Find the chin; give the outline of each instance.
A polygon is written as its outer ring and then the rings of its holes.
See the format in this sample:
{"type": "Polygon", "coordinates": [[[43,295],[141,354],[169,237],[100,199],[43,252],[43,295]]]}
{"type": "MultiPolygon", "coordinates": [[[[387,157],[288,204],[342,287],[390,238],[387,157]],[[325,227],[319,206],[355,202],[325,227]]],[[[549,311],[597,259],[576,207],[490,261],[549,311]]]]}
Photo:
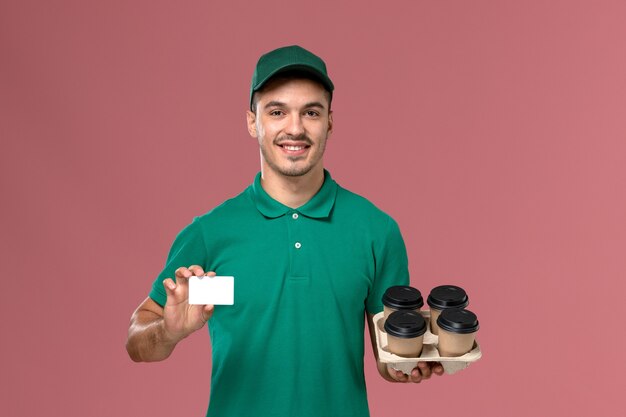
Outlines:
{"type": "Polygon", "coordinates": [[[309,173],[312,169],[312,167],[306,167],[308,168],[292,169],[284,169],[279,171],[282,175],[290,177],[298,177],[303,176],[309,173]]]}

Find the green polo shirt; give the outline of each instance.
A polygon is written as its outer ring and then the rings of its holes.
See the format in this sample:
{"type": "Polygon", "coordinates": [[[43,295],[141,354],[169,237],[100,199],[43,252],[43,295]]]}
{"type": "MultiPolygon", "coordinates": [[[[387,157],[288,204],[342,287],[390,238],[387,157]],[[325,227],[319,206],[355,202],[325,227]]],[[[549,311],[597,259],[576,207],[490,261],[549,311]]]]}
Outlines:
{"type": "Polygon", "coordinates": [[[150,297],[163,306],[166,300],[162,281],[181,266],[201,265],[204,270],[235,277],[234,306],[216,306],[208,325],[212,346],[212,369],[211,396],[207,417],[232,417],[254,416],[273,417],[349,417],[369,416],[363,367],[365,312],[376,313],[382,310],[382,295],[389,286],[409,284],[406,249],[396,222],[365,199],[339,186],[326,170],[323,186],[309,202],[294,210],[272,199],[262,188],[259,174],[244,192],[197,218],[179,233],[172,247],[165,267],[153,284],[150,297]]]}

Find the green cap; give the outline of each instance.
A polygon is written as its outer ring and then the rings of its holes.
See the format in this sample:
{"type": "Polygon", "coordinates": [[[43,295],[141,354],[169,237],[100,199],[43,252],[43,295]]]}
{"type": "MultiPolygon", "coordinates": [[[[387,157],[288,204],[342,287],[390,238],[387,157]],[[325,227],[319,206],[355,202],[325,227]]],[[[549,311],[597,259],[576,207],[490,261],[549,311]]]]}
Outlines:
{"type": "Polygon", "coordinates": [[[253,74],[250,92],[250,104],[252,103],[252,99],[254,92],[258,91],[264,84],[277,74],[291,70],[297,70],[304,71],[311,74],[315,78],[330,92],[334,91],[334,86],[327,73],[326,66],[323,60],[300,46],[294,45],[276,49],[267,53],[260,57],[253,74]]]}

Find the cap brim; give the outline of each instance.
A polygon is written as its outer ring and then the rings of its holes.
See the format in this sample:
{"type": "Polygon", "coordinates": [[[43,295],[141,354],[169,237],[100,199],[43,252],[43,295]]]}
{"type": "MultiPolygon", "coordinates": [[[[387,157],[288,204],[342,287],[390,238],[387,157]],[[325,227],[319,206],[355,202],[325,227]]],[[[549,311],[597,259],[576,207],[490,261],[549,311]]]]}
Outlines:
{"type": "Polygon", "coordinates": [[[334,86],[331,80],[326,76],[319,71],[309,66],[300,64],[290,64],[278,68],[269,74],[262,80],[257,83],[257,86],[254,87],[253,92],[260,90],[268,81],[279,74],[284,73],[291,71],[302,71],[307,73],[311,75],[316,79],[330,92],[334,91],[334,86]]]}

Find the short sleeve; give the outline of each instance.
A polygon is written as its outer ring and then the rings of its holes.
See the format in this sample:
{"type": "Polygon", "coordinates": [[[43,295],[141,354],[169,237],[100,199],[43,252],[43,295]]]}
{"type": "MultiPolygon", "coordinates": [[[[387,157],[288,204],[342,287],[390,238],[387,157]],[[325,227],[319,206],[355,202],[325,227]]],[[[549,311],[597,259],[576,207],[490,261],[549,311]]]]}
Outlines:
{"type": "Polygon", "coordinates": [[[164,306],[167,298],[163,284],[163,280],[167,278],[175,279],[175,271],[180,267],[187,267],[193,265],[199,265],[205,268],[206,260],[206,247],[200,226],[199,218],[195,218],[193,222],[187,226],[178,234],[173,243],[169,252],[165,266],[153,283],[149,296],[159,305],[164,306]]]}
{"type": "Polygon", "coordinates": [[[408,266],[408,261],[405,244],[397,224],[392,218],[389,218],[386,230],[375,249],[375,276],[373,282],[372,287],[366,300],[366,309],[368,313],[375,314],[383,310],[382,298],[384,293],[389,287],[397,285],[409,285],[410,281],[408,266]]]}

